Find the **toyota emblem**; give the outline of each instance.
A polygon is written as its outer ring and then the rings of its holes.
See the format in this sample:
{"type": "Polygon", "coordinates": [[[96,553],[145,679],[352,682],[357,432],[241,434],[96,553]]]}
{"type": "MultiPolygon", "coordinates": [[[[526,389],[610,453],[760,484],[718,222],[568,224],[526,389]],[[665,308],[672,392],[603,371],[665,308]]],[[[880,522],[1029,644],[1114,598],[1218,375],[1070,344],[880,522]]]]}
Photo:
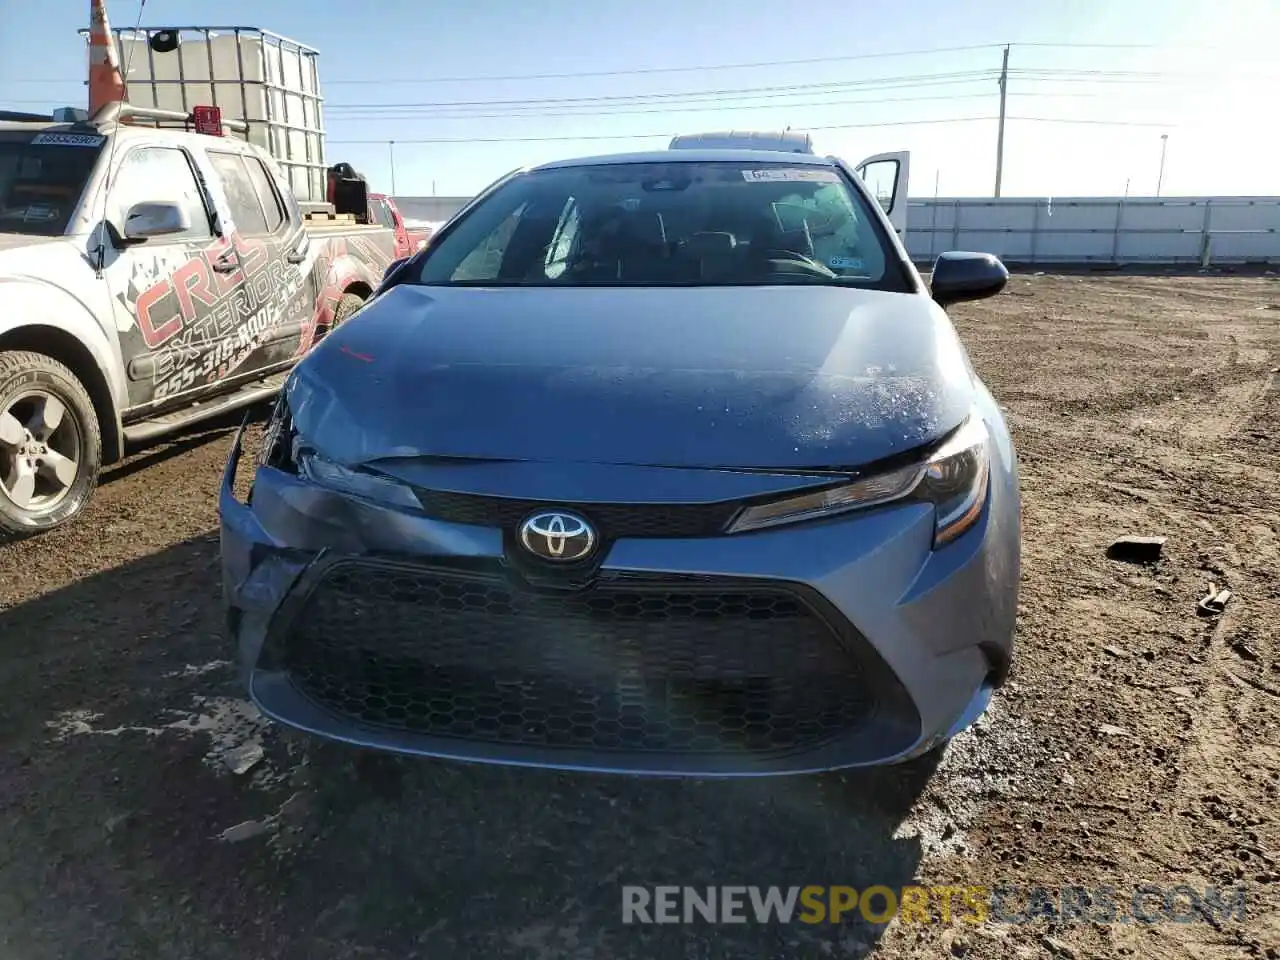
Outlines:
{"type": "Polygon", "coordinates": [[[520,540],[525,549],[537,557],[554,562],[572,562],[587,557],[595,547],[597,538],[594,530],[586,520],[575,514],[556,511],[536,513],[524,520],[519,529],[520,540]]]}

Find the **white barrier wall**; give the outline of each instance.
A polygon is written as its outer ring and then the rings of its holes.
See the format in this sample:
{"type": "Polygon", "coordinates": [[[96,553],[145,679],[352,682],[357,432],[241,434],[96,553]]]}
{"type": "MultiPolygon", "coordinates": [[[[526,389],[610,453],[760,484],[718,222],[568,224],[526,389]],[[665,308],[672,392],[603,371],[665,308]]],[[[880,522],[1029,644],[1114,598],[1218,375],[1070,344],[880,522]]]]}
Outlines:
{"type": "MultiPolygon", "coordinates": [[[[914,260],[926,263],[945,250],[976,250],[990,252],[1013,264],[1161,263],[1176,264],[1280,262],[1280,197],[1100,198],[946,198],[910,201],[906,247],[914,260]]],[[[443,222],[470,199],[464,197],[396,197],[397,205],[407,218],[443,222]]]]}
{"type": "Polygon", "coordinates": [[[1039,264],[1132,263],[1204,264],[1217,263],[1280,262],[1280,197],[1100,198],[946,198],[910,201],[907,247],[914,261],[929,261],[942,251],[959,249],[991,252],[1011,263],[1039,264]]]}
{"type": "Polygon", "coordinates": [[[441,222],[448,219],[470,201],[471,197],[402,197],[398,196],[394,198],[397,207],[404,218],[432,222],[441,222]]]}

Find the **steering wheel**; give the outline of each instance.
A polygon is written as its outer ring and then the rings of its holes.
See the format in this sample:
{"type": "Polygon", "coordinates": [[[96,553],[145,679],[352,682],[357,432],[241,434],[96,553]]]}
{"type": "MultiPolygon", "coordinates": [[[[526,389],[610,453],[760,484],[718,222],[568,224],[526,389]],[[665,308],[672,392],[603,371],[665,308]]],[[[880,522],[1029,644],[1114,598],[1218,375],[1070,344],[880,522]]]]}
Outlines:
{"type": "Polygon", "coordinates": [[[809,273],[830,279],[835,279],[839,276],[824,264],[812,258],[794,251],[771,249],[766,252],[767,261],[776,267],[790,266],[800,268],[801,272],[809,273]]]}

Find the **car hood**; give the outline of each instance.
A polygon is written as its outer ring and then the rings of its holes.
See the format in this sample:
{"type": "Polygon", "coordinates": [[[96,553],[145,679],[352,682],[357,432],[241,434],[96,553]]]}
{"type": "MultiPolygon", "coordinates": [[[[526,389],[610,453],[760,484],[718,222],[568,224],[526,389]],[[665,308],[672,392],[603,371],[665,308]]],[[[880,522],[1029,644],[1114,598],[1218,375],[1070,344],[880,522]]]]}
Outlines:
{"type": "Polygon", "coordinates": [[[64,237],[52,237],[38,236],[9,232],[0,232],[0,252],[3,252],[64,241],[64,237]]]}
{"type": "Polygon", "coordinates": [[[333,460],[354,465],[392,456],[790,470],[854,468],[937,440],[965,419],[975,390],[968,360],[944,312],[924,296],[822,286],[683,288],[455,288],[402,285],[385,292],[336,330],[295,370],[287,391],[295,426],[310,443],[333,460]]]}

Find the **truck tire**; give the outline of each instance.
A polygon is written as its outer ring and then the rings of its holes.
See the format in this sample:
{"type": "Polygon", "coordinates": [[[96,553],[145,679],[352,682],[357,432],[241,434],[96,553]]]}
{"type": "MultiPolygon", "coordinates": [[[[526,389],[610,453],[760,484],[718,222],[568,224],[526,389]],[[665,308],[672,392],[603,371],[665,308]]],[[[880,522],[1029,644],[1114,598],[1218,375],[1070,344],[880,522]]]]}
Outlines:
{"type": "Polygon", "coordinates": [[[48,356],[28,351],[0,351],[0,534],[19,537],[46,531],[69,521],[85,507],[95,487],[102,463],[102,447],[99,421],[88,393],[68,367],[48,356]]]}
{"type": "Polygon", "coordinates": [[[358,294],[348,292],[343,294],[335,308],[331,324],[331,328],[335,329],[365,304],[365,299],[358,294]]]}

